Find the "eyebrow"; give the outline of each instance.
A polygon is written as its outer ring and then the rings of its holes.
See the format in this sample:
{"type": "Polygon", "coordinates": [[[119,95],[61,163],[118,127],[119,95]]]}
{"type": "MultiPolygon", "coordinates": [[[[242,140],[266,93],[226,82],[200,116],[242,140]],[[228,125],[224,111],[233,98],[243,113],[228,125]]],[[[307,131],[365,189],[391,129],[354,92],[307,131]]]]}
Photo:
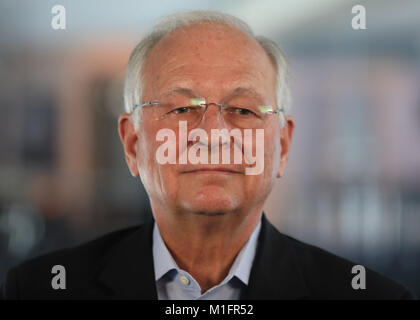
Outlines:
{"type": "Polygon", "coordinates": [[[182,87],[172,87],[162,96],[166,98],[169,97],[175,94],[178,94],[190,97],[191,98],[196,98],[200,96],[198,95],[197,94],[197,93],[190,89],[182,87]]]}
{"type": "Polygon", "coordinates": [[[263,97],[261,94],[251,87],[238,87],[232,91],[226,98],[232,98],[232,97],[240,95],[245,94],[257,99],[263,99],[263,97]]]}
{"type": "MultiPolygon", "coordinates": [[[[254,89],[250,87],[237,87],[227,95],[223,100],[227,100],[231,98],[239,95],[246,94],[254,98],[260,99],[263,100],[263,96],[258,92],[254,89]]],[[[172,87],[162,96],[166,98],[171,96],[175,94],[179,94],[193,98],[202,97],[202,95],[198,94],[193,90],[188,88],[182,87],[177,87],[172,87]]]]}

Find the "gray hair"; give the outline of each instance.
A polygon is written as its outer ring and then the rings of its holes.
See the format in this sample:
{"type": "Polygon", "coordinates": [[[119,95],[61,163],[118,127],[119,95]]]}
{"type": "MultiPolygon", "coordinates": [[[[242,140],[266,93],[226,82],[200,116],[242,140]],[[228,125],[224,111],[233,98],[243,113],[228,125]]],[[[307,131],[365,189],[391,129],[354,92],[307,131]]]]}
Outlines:
{"type": "MultiPolygon", "coordinates": [[[[285,115],[289,114],[291,106],[291,99],[288,76],[288,66],[283,53],[274,41],[262,36],[255,36],[248,24],[241,20],[231,15],[213,11],[189,11],[191,12],[173,14],[166,17],[158,24],[153,29],[153,30],[140,41],[131,54],[127,68],[124,87],[124,101],[125,111],[129,113],[133,112],[135,105],[141,103],[143,86],[142,87],[144,63],[149,52],[164,36],[178,28],[201,22],[223,23],[237,28],[256,40],[263,48],[268,55],[277,70],[277,102],[278,106],[283,108],[285,115]]],[[[134,112],[132,116],[135,126],[138,126],[140,119],[140,112],[134,112]]],[[[283,116],[280,116],[281,125],[284,124],[283,116]]]]}

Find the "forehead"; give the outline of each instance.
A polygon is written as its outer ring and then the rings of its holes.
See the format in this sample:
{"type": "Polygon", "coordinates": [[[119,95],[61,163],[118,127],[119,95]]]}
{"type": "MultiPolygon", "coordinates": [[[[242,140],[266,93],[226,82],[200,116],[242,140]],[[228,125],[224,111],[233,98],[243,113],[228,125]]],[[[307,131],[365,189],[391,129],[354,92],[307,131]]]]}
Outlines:
{"type": "Polygon", "coordinates": [[[144,68],[145,94],[148,89],[159,92],[170,86],[182,86],[199,88],[203,90],[215,88],[228,90],[232,87],[239,86],[255,87],[256,90],[267,89],[274,89],[275,85],[276,72],[274,66],[265,51],[257,41],[240,30],[234,27],[219,23],[201,23],[177,29],[166,35],[149,51],[144,68]]]}

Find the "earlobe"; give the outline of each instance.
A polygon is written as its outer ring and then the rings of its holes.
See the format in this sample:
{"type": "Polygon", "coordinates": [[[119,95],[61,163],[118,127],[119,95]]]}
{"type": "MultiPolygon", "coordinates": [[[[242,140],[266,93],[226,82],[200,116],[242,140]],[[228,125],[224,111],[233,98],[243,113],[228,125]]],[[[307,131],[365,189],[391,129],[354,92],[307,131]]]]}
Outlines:
{"type": "Polygon", "coordinates": [[[283,155],[280,161],[280,164],[279,169],[277,173],[277,178],[281,178],[283,175],[288,159],[288,155],[287,154],[284,158],[283,155]]]}
{"type": "Polygon", "coordinates": [[[124,113],[120,115],[118,122],[118,130],[120,138],[124,148],[125,156],[126,161],[131,174],[135,177],[139,175],[137,164],[137,142],[138,138],[136,133],[131,119],[131,115],[127,113],[124,113]]]}
{"type": "Polygon", "coordinates": [[[280,163],[279,169],[277,173],[277,178],[281,178],[283,175],[284,170],[287,162],[287,159],[286,162],[283,160],[281,160],[280,163]]]}

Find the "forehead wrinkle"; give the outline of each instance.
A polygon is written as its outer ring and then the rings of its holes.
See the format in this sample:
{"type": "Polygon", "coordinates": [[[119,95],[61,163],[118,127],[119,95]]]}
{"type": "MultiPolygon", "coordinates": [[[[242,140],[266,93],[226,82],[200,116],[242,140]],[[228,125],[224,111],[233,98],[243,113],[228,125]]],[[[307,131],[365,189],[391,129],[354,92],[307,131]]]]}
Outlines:
{"type": "Polygon", "coordinates": [[[178,94],[190,97],[191,98],[197,98],[201,96],[198,94],[193,90],[186,87],[176,86],[168,89],[162,96],[163,98],[167,98],[173,95],[178,94]]]}
{"type": "MultiPolygon", "coordinates": [[[[226,92],[236,84],[239,86],[248,86],[251,84],[267,86],[275,88],[275,84],[267,83],[267,80],[272,80],[276,81],[275,74],[276,74],[271,61],[266,53],[261,49],[267,59],[255,58],[260,53],[246,42],[245,50],[241,49],[242,53],[234,58],[226,56],[211,56],[207,59],[205,54],[198,59],[195,55],[188,58],[180,54],[185,48],[180,51],[181,44],[190,46],[200,39],[196,39],[197,32],[190,33],[187,31],[183,35],[189,34],[190,36],[186,39],[179,39],[174,33],[170,35],[171,40],[163,41],[161,40],[149,53],[146,65],[150,75],[149,79],[153,82],[149,84],[153,87],[155,94],[167,91],[164,89],[171,86],[176,87],[194,88],[204,92],[214,94],[214,88],[220,91],[226,92]],[[273,69],[274,75],[273,79],[270,79],[265,69],[266,64],[273,69]],[[174,54],[167,54],[168,50],[175,50],[174,54]],[[223,80],[229,78],[229,83],[223,80]]],[[[200,47],[196,47],[197,52],[201,52],[200,47]]],[[[199,97],[204,95],[194,92],[199,97]]],[[[219,37],[219,42],[224,39],[219,37]]]]}
{"type": "Polygon", "coordinates": [[[216,99],[216,102],[225,102],[236,97],[245,96],[252,98],[265,103],[269,103],[270,97],[263,91],[251,81],[254,77],[247,73],[243,73],[230,81],[220,83],[217,79],[215,84],[213,81],[203,86],[197,87],[194,80],[186,78],[182,76],[178,77],[175,81],[172,77],[171,81],[164,86],[159,86],[159,90],[156,91],[156,95],[152,99],[168,99],[177,94],[190,98],[204,98],[209,101],[209,99],[216,99]]]}
{"type": "MultiPolygon", "coordinates": [[[[176,75],[160,78],[154,86],[157,90],[158,95],[161,97],[170,97],[171,95],[178,94],[184,95],[193,98],[204,97],[209,94],[213,94],[215,90],[221,94],[217,94],[224,97],[224,99],[230,98],[241,94],[245,94],[252,97],[260,99],[265,99],[265,93],[261,92],[261,88],[255,84],[256,74],[244,70],[236,71],[231,70],[226,75],[226,71],[217,78],[214,78],[210,76],[203,76],[197,81],[196,76],[202,74],[202,71],[186,71],[184,66],[169,71],[176,75]],[[224,81],[224,79],[229,79],[229,81],[224,81]]],[[[259,71],[259,75],[262,77],[263,73],[259,71]]],[[[192,69],[195,67],[187,66],[192,69]]]]}
{"type": "Polygon", "coordinates": [[[264,99],[263,95],[262,95],[256,90],[252,87],[242,86],[238,87],[237,87],[231,91],[225,99],[234,97],[236,96],[245,94],[248,95],[253,98],[260,99],[260,100],[264,99]]]}
{"type": "MultiPolygon", "coordinates": [[[[220,101],[227,101],[237,96],[244,95],[244,94],[249,96],[260,101],[264,101],[267,99],[252,87],[246,86],[240,86],[230,90],[220,101]]],[[[168,89],[162,96],[162,99],[169,98],[173,95],[178,94],[191,98],[205,98],[205,95],[198,94],[194,90],[187,87],[176,86],[168,89]]]]}
{"type": "Polygon", "coordinates": [[[200,65],[184,65],[171,69],[166,69],[164,78],[160,76],[153,79],[157,81],[156,86],[160,88],[184,88],[193,89],[194,84],[205,84],[204,87],[211,87],[211,83],[219,83],[225,88],[237,86],[238,87],[243,87],[244,91],[247,87],[249,91],[257,91],[254,87],[255,80],[265,80],[266,77],[262,70],[255,70],[249,71],[238,68],[231,68],[227,70],[226,66],[220,66],[220,72],[213,70],[219,67],[209,65],[208,73],[206,70],[202,70],[200,65]]]}

